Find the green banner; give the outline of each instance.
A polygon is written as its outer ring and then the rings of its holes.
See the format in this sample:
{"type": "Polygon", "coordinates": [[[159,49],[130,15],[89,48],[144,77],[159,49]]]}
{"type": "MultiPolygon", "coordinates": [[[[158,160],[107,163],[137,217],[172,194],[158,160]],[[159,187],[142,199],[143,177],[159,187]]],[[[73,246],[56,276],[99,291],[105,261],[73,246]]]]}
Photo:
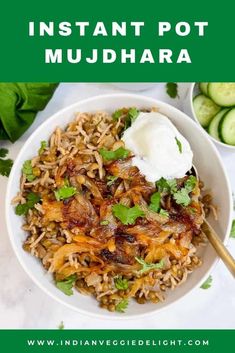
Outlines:
{"type": "Polygon", "coordinates": [[[132,330],[33,330],[0,330],[1,348],[8,352],[27,353],[53,353],[58,352],[105,353],[113,352],[118,353],[122,350],[122,353],[142,352],[155,353],[155,352],[162,353],[166,352],[183,353],[191,352],[204,353],[215,353],[223,351],[227,353],[232,352],[232,350],[235,334],[235,330],[132,330]]]}
{"type": "Polygon", "coordinates": [[[30,0],[21,1],[6,1],[1,3],[0,20],[1,51],[0,60],[0,81],[23,81],[56,82],[60,81],[111,82],[145,82],[176,81],[180,82],[201,81],[235,81],[234,59],[235,55],[234,38],[235,31],[234,22],[235,2],[231,0],[225,0],[218,5],[215,1],[198,0],[193,2],[186,0],[177,1],[173,0],[164,1],[146,0],[142,2],[130,0],[108,1],[82,1],[72,0],[65,2],[52,0],[48,1],[42,0],[37,4],[30,0]]]}

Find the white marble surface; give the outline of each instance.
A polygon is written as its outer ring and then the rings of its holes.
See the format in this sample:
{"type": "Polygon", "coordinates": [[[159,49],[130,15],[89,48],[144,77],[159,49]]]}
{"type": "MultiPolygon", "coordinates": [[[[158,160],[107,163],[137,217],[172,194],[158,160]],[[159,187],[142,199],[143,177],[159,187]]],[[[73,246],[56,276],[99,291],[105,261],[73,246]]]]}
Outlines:
{"type": "MultiPolygon", "coordinates": [[[[123,320],[117,321],[93,319],[79,314],[54,301],[38,288],[24,272],[14,254],[8,238],[4,217],[4,200],[7,181],[7,177],[0,177],[0,208],[1,212],[0,233],[1,244],[0,249],[0,328],[56,328],[62,320],[66,328],[97,328],[101,329],[120,328],[157,328],[161,329],[168,328],[235,328],[235,284],[234,280],[221,261],[213,271],[213,284],[210,289],[204,290],[199,288],[178,304],[148,319],[123,320]]],[[[31,132],[52,114],[72,103],[87,97],[99,94],[121,91],[110,84],[61,84],[45,110],[39,114],[34,124],[19,141],[14,144],[0,142],[0,146],[9,149],[11,158],[15,159],[19,150],[31,132]]],[[[141,93],[167,102],[180,108],[188,84],[179,84],[180,99],[171,99],[166,95],[164,84],[158,84],[150,90],[141,93]]],[[[231,152],[221,152],[224,163],[231,181],[233,191],[235,192],[235,154],[231,152]]],[[[235,239],[229,239],[228,247],[235,257],[235,239]]]]}

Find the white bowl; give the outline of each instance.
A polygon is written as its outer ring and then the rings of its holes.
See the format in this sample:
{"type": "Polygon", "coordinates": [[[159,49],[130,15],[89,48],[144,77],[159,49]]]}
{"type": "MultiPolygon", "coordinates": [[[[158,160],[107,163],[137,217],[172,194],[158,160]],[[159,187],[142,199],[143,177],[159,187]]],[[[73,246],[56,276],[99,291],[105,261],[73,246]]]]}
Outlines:
{"type": "Polygon", "coordinates": [[[200,93],[199,89],[196,83],[193,83],[190,85],[185,98],[183,101],[183,108],[184,112],[190,116],[195,120],[202,130],[204,130],[213,142],[217,145],[221,147],[225,150],[235,151],[235,146],[226,144],[218,140],[213,137],[203,128],[198,120],[194,110],[193,103],[193,98],[200,93]]]}
{"type": "Polygon", "coordinates": [[[34,282],[49,295],[60,302],[82,313],[94,315],[101,318],[120,319],[139,317],[156,312],[176,303],[195,288],[199,287],[208,276],[218,259],[217,255],[210,245],[203,248],[201,253],[203,260],[203,265],[192,274],[185,283],[172,292],[170,290],[164,303],[139,305],[135,301],[131,302],[125,314],[111,313],[99,307],[97,302],[91,297],[82,295],[76,292],[71,296],[64,295],[54,284],[51,276],[47,274],[38,260],[22,249],[22,244],[26,237],[26,233],[21,228],[23,219],[15,214],[11,201],[18,191],[22,165],[24,161],[36,155],[41,141],[47,139],[57,126],[64,127],[72,120],[78,111],[90,112],[98,110],[104,110],[112,112],[121,107],[135,106],[139,108],[150,108],[156,105],[163,114],[167,115],[180,131],[189,141],[194,152],[194,162],[201,178],[205,183],[206,187],[212,190],[214,198],[214,203],[219,207],[219,221],[209,220],[224,242],[227,240],[231,226],[232,216],[232,195],[227,177],[218,152],[203,130],[187,116],[175,108],[163,102],[142,96],[127,94],[116,94],[94,97],[74,104],[60,111],[44,122],[28,139],[16,159],[9,178],[6,199],[6,216],[8,231],[13,248],[22,266],[34,282]]]}

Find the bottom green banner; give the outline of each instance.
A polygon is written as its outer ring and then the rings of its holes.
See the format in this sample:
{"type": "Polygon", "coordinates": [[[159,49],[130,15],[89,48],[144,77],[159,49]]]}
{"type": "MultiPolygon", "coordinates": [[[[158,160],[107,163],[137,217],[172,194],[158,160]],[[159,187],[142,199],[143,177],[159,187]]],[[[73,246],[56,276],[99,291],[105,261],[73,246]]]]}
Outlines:
{"type": "Polygon", "coordinates": [[[102,353],[118,353],[121,349],[122,353],[143,352],[154,353],[175,352],[173,353],[196,352],[215,353],[223,351],[227,353],[231,352],[234,343],[235,335],[235,330],[0,330],[0,339],[2,351],[22,353],[53,353],[57,352],[102,353]]]}

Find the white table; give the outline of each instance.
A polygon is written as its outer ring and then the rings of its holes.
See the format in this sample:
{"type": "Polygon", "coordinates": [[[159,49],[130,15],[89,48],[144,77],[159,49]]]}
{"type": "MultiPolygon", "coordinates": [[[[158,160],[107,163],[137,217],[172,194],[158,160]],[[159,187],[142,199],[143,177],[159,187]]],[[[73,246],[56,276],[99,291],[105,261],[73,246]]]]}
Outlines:
{"type": "MultiPolygon", "coordinates": [[[[77,313],[50,298],[35,285],[22,269],[13,252],[8,237],[4,217],[4,200],[7,183],[7,177],[0,177],[0,207],[1,211],[0,236],[0,328],[56,328],[62,320],[66,328],[97,328],[101,329],[120,328],[157,328],[161,329],[168,328],[235,328],[235,284],[234,280],[221,261],[219,263],[213,272],[213,283],[211,288],[207,290],[198,288],[179,303],[148,319],[141,319],[116,321],[95,319],[77,313]]],[[[110,84],[61,84],[57,90],[53,98],[43,112],[39,113],[36,120],[29,130],[14,145],[0,142],[1,147],[9,148],[11,158],[15,159],[21,147],[32,132],[47,118],[62,108],[84,98],[105,93],[118,92],[122,91],[110,84]]],[[[165,94],[165,84],[158,84],[150,90],[141,93],[167,102],[181,109],[183,99],[187,88],[187,84],[179,84],[180,99],[172,99],[165,94]]],[[[234,191],[235,191],[235,153],[220,151],[234,191]]],[[[235,255],[235,239],[230,239],[228,245],[229,250],[235,255]]]]}

